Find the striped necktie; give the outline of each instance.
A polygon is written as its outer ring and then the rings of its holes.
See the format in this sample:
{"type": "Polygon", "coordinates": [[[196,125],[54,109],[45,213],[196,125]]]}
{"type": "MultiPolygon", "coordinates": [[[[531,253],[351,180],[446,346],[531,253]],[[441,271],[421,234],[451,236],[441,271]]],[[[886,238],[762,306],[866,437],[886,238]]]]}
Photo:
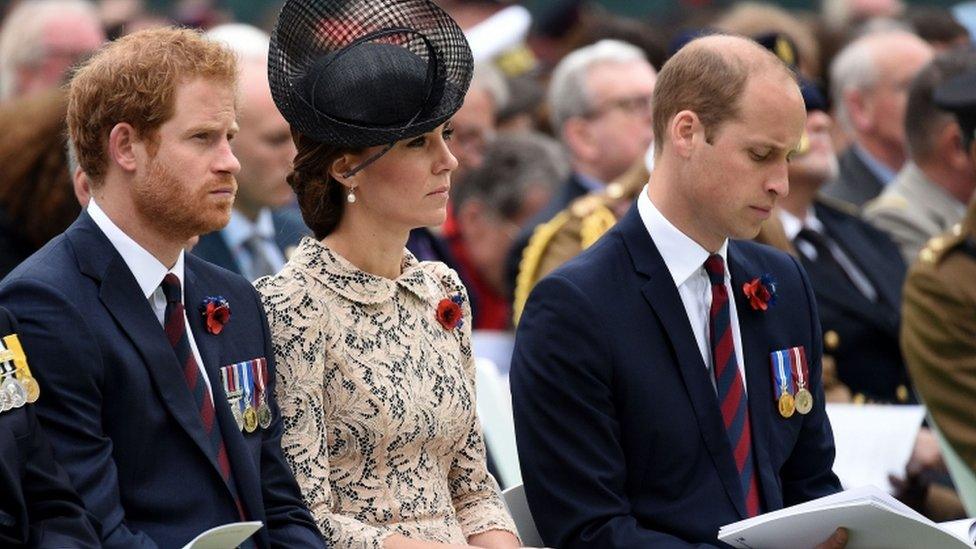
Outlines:
{"type": "Polygon", "coordinates": [[[188,334],[186,332],[185,315],[180,280],[172,273],[167,273],[161,285],[167,301],[164,319],[164,330],[182,368],[186,383],[196,403],[202,424],[210,442],[222,476],[224,480],[230,488],[241,520],[247,520],[243,507],[237,493],[226,449],[219,426],[216,421],[214,405],[206,383],[202,378],[202,372],[191,350],[188,334]]]}
{"type": "Polygon", "coordinates": [[[750,423],[744,386],[739,370],[735,353],[728,292],[725,283],[725,265],[721,255],[713,254],[706,259],[704,266],[710,280],[712,299],[709,315],[712,366],[722,418],[731,447],[743,490],[748,517],[757,516],[760,511],[758,486],[753,464],[750,423]]]}

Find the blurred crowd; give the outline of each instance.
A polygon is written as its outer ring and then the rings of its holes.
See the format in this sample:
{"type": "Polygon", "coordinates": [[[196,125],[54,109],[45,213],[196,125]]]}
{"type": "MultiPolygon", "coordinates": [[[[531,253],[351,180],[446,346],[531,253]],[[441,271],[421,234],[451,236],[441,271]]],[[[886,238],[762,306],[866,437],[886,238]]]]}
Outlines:
{"type": "MultiPolygon", "coordinates": [[[[475,332],[513,332],[530,290],[541,278],[597,241],[630,207],[654,168],[654,93],[658,68],[687,41],[714,32],[748,36],[771,50],[797,72],[807,109],[806,134],[789,167],[790,190],[757,238],[800,259],[813,286],[822,325],[827,401],[884,404],[928,403],[935,421],[969,467],[976,467],[976,380],[963,377],[976,363],[976,276],[965,268],[947,279],[925,279],[959,246],[973,246],[970,233],[976,223],[976,166],[971,148],[974,127],[936,102],[935,90],[951,79],[976,70],[976,53],[971,46],[976,24],[976,3],[962,3],[950,9],[891,1],[825,0],[817,10],[793,11],[761,2],[680,2],[669,12],[640,19],[614,14],[593,1],[552,1],[532,12],[517,3],[500,0],[442,0],[437,2],[463,27],[477,63],[470,89],[454,119],[450,148],[459,164],[452,176],[449,215],[443,226],[414,229],[407,246],[419,259],[443,261],[458,272],[469,293],[475,332]],[[950,308],[924,285],[942,289],[957,283],[965,295],[950,308]]],[[[88,202],[89,182],[67,145],[65,83],[75,66],[106,42],[140,29],[174,23],[197,27],[232,46],[241,59],[241,130],[232,147],[241,164],[239,190],[229,226],[191,243],[193,253],[253,280],[279,271],[308,229],[287,180],[297,151],[287,124],[271,100],[265,59],[268,37],[261,29],[234,22],[231,12],[205,0],[178,2],[169,14],[153,11],[141,0],[24,0],[8,3],[0,35],[0,278],[68,227],[88,202]]],[[[965,516],[935,435],[923,427],[906,472],[898,480],[899,496],[934,519],[965,516]]]]}

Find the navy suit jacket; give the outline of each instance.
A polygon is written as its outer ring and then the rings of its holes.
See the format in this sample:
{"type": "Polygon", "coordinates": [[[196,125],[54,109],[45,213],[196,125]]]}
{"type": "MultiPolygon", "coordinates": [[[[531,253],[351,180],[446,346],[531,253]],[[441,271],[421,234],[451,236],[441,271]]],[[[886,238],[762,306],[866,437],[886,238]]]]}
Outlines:
{"type": "MultiPolygon", "coordinates": [[[[99,538],[87,516],[80,499],[71,486],[66,474],[54,459],[53,452],[36,418],[34,405],[29,404],[21,408],[0,413],[0,547],[49,547],[100,548],[99,538]]],[[[8,311],[0,306],[0,336],[17,333],[15,321],[8,311]]],[[[32,362],[32,355],[28,352],[28,363],[32,362]]]]}
{"type": "MultiPolygon", "coordinates": [[[[91,514],[101,523],[104,547],[179,547],[208,528],[239,519],[229,486],[223,479],[180,365],[157,319],[126,263],[85,211],[72,226],[24,262],[0,284],[0,301],[18,318],[24,347],[30,349],[32,368],[41,385],[43,398],[37,403],[38,414],[58,457],[91,514]]],[[[301,499],[300,492],[280,449],[282,425],[274,393],[274,363],[267,322],[255,289],[244,279],[188,254],[185,261],[184,300],[191,328],[213,390],[217,421],[222,432],[240,499],[249,519],[266,523],[253,538],[258,547],[324,547],[324,543],[301,499]],[[261,357],[267,358],[270,372],[269,401],[274,420],[268,429],[245,435],[237,428],[220,381],[219,367],[261,357]],[[230,304],[231,318],[219,335],[208,334],[198,308],[204,297],[222,295],[230,304]]]]}
{"type": "Polygon", "coordinates": [[[885,185],[854,151],[854,147],[850,146],[838,157],[839,165],[839,174],[836,180],[827,185],[822,192],[826,195],[850,203],[860,208],[868,201],[878,196],[883,190],[885,185]]]}
{"type": "MultiPolygon", "coordinates": [[[[201,236],[197,245],[193,247],[192,253],[211,263],[238,274],[242,274],[242,268],[223,236],[222,231],[215,231],[201,236]]],[[[287,261],[287,249],[296,246],[304,236],[312,234],[311,232],[301,219],[300,215],[288,208],[273,211],[272,215],[275,231],[274,241],[287,261]]]]}
{"type": "MultiPolygon", "coordinates": [[[[563,549],[591,547],[614,548],[677,547],[717,544],[718,527],[745,518],[744,497],[715,392],[672,277],[634,206],[627,215],[597,243],[541,281],[531,294],[518,327],[511,376],[518,448],[528,503],[545,544],[563,549]]],[[[778,304],[764,312],[752,309],[740,290],[735,293],[743,349],[753,447],[763,510],[770,511],[839,491],[841,485],[831,470],[834,454],[832,434],[823,405],[820,332],[812,290],[800,266],[791,257],[755,243],[732,241],[728,256],[733,289],[767,272],[778,280],[778,304]],[[770,352],[802,345],[808,354],[815,407],[809,414],[780,418],[773,396],[770,352]]]]}
{"type": "Polygon", "coordinates": [[[878,300],[872,303],[847,279],[818,261],[809,261],[801,253],[801,261],[809,276],[814,289],[823,330],[837,333],[837,347],[825,350],[836,359],[838,378],[856,394],[861,394],[875,402],[898,402],[899,387],[903,387],[910,403],[915,399],[899,346],[901,294],[906,274],[906,267],[898,248],[887,235],[860,219],[822,202],[816,202],[815,207],[816,217],[823,223],[827,233],[866,276],[878,293],[878,300]]]}

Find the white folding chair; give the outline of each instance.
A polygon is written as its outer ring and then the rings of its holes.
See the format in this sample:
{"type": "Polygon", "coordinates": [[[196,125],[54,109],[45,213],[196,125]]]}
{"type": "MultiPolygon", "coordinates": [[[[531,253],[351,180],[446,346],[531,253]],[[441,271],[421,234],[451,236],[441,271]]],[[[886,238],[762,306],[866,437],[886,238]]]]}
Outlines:
{"type": "Polygon", "coordinates": [[[493,361],[482,358],[476,358],[477,411],[480,419],[487,447],[490,449],[499,477],[498,482],[502,488],[518,485],[522,483],[516,444],[513,412],[507,378],[500,374],[493,361]]]}
{"type": "Polygon", "coordinates": [[[526,500],[523,484],[519,484],[508,489],[503,492],[504,500],[513,518],[520,536],[523,546],[530,547],[544,547],[543,542],[537,530],[526,500]]]}

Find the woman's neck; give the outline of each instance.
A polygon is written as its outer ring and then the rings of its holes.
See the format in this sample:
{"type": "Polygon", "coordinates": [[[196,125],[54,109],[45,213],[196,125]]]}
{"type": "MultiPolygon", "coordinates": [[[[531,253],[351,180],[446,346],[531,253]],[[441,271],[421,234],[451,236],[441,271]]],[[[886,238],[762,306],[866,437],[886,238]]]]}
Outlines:
{"type": "Polygon", "coordinates": [[[362,215],[349,215],[348,209],[337,229],[322,240],[324,244],[361,270],[388,279],[394,279],[400,276],[403,258],[403,250],[409,236],[409,230],[393,228],[381,222],[367,219],[362,215]]]}

